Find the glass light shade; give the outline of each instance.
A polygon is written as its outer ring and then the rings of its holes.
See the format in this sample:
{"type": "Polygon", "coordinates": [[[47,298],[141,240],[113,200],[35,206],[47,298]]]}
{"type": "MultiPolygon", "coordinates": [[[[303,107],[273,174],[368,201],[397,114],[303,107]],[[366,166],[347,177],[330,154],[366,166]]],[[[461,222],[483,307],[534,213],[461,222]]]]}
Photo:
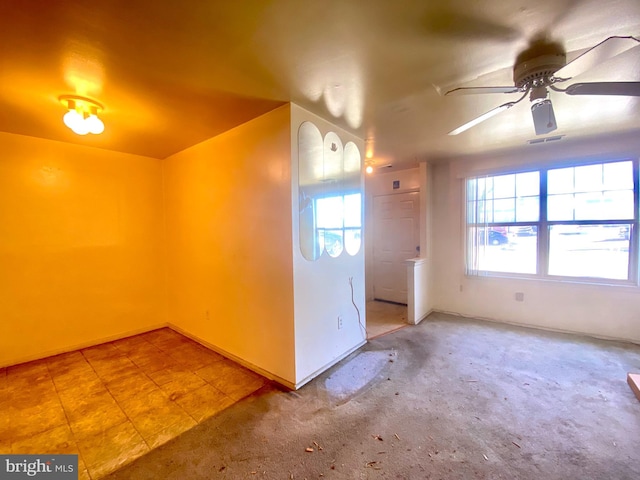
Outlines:
{"type": "Polygon", "coordinates": [[[74,124],[70,127],[73,132],[79,135],[87,135],[89,132],[89,126],[85,119],[84,118],[80,116],[78,120],[74,122],[74,124]]]}
{"type": "Polygon", "coordinates": [[[91,114],[88,118],[84,119],[84,121],[88,128],[88,132],[94,134],[101,134],[104,130],[104,124],[95,114],[91,114]]]}
{"type": "Polygon", "coordinates": [[[371,174],[373,171],[373,167],[370,165],[368,165],[365,170],[367,174],[371,174]]]}
{"type": "Polygon", "coordinates": [[[78,123],[78,124],[71,128],[73,132],[79,135],[85,135],[89,133],[89,130],[87,125],[85,121],[83,119],[83,121],[78,123]]]}
{"type": "Polygon", "coordinates": [[[75,125],[83,121],[82,115],[74,109],[67,112],[63,117],[63,121],[65,125],[69,128],[73,130],[75,125]]]}

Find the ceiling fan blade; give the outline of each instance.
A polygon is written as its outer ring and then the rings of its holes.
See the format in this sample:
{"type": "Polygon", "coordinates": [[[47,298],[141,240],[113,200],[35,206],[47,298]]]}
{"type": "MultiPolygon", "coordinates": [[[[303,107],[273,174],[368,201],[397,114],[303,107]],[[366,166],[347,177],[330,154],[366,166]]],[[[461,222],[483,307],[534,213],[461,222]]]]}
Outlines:
{"type": "Polygon", "coordinates": [[[475,94],[498,93],[518,93],[519,89],[514,86],[496,86],[494,87],[461,87],[453,89],[445,93],[445,95],[462,95],[475,94]]]}
{"type": "Polygon", "coordinates": [[[578,83],[571,85],[564,90],[568,95],[610,95],[633,96],[640,96],[640,82],[595,82],[593,83],[578,83]]]}
{"type": "Polygon", "coordinates": [[[475,126],[512,107],[519,102],[509,102],[491,110],[468,122],[463,125],[456,128],[448,133],[449,136],[457,135],[475,126]]]}
{"type": "Polygon", "coordinates": [[[554,73],[555,78],[573,78],[585,72],[591,68],[632,48],[637,47],[640,41],[634,37],[630,36],[623,37],[619,36],[612,36],[591,48],[575,59],[554,73]]]}

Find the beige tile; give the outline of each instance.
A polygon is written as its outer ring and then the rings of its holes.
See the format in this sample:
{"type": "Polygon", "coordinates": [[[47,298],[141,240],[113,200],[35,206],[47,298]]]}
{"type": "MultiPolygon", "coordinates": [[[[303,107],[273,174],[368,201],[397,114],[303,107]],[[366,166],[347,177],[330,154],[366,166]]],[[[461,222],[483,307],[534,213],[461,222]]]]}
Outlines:
{"type": "Polygon", "coordinates": [[[68,425],[64,424],[41,433],[13,442],[12,447],[13,452],[17,454],[41,454],[45,453],[60,454],[77,454],[79,451],[72,433],[68,425]]]}
{"type": "Polygon", "coordinates": [[[136,351],[142,346],[149,343],[140,335],[130,337],[114,341],[112,344],[120,351],[125,354],[136,351]]]}
{"type": "Polygon", "coordinates": [[[168,328],[163,328],[158,330],[152,331],[141,335],[145,340],[159,347],[162,345],[167,346],[176,346],[182,343],[188,343],[190,340],[186,337],[168,328]]]}
{"type": "Polygon", "coordinates": [[[2,367],[4,368],[0,368],[0,395],[4,394],[5,387],[6,389],[8,384],[6,368],[2,367]]]}
{"type": "Polygon", "coordinates": [[[0,423],[0,438],[10,438],[12,442],[19,441],[36,435],[67,423],[67,419],[60,403],[57,397],[50,397],[43,400],[36,405],[23,408],[10,404],[8,408],[2,408],[0,416],[6,419],[0,423]]]}
{"type": "Polygon", "coordinates": [[[158,434],[164,428],[168,425],[172,425],[176,424],[193,426],[196,422],[179,406],[175,402],[167,401],[162,404],[155,405],[151,408],[134,416],[130,417],[130,421],[145,440],[158,434]]]}
{"type": "Polygon", "coordinates": [[[31,384],[25,384],[19,381],[8,381],[8,384],[4,390],[3,395],[0,399],[0,410],[12,406],[18,409],[34,407],[53,398],[57,397],[55,386],[49,377],[45,377],[31,384]]]}
{"type": "Polygon", "coordinates": [[[10,428],[8,411],[0,407],[0,453],[6,454],[11,453],[11,439],[10,434],[13,430],[10,428]]]}
{"type": "Polygon", "coordinates": [[[144,437],[150,448],[155,448],[171,440],[198,424],[189,416],[184,420],[180,421],[167,427],[163,427],[160,431],[147,437],[144,437]]]}
{"type": "Polygon", "coordinates": [[[81,350],[82,355],[91,363],[92,361],[120,356],[123,354],[119,351],[113,343],[106,343],[87,348],[81,350]]]}
{"type": "Polygon", "coordinates": [[[120,403],[134,397],[144,397],[158,388],[154,382],[138,370],[138,371],[111,380],[105,381],[105,385],[115,399],[120,403]]]}
{"type": "Polygon", "coordinates": [[[58,393],[61,399],[67,400],[75,402],[75,398],[88,396],[103,393],[107,390],[103,381],[92,371],[89,373],[71,373],[54,378],[54,382],[58,393]]]}
{"type": "Polygon", "coordinates": [[[129,353],[128,356],[134,363],[134,364],[147,373],[157,371],[168,367],[172,365],[172,360],[161,350],[149,344],[149,346],[144,349],[129,353]]]}
{"type": "Polygon", "coordinates": [[[80,350],[75,351],[69,352],[52,356],[47,358],[46,361],[49,368],[53,365],[73,365],[81,362],[86,361],[80,350]]]}
{"type": "Polygon", "coordinates": [[[166,394],[158,388],[156,388],[143,395],[132,396],[119,400],[120,406],[129,418],[133,418],[143,413],[155,408],[162,408],[167,404],[171,402],[166,394]]]}
{"type": "Polygon", "coordinates": [[[114,426],[127,421],[127,417],[110,393],[106,391],[84,397],[66,398],[61,397],[72,430],[77,439],[98,434],[107,430],[114,426]]]}
{"type": "Polygon", "coordinates": [[[197,369],[196,374],[221,391],[235,400],[241,399],[252,393],[262,387],[266,382],[265,378],[243,367],[228,360],[223,361],[198,370],[197,369]]]}
{"type": "Polygon", "coordinates": [[[130,422],[125,422],[98,434],[79,440],[78,445],[88,471],[93,479],[98,479],[129,463],[149,451],[148,446],[130,422]]]}
{"type": "Polygon", "coordinates": [[[191,371],[185,367],[181,365],[177,365],[174,363],[164,368],[159,370],[153,371],[144,371],[157,385],[161,386],[174,381],[180,376],[189,374],[191,371]]]}
{"type": "Polygon", "coordinates": [[[208,384],[188,393],[176,400],[177,405],[178,404],[199,423],[235,403],[233,399],[224,394],[212,386],[208,384]]]}
{"type": "Polygon", "coordinates": [[[6,385],[7,389],[32,389],[41,386],[51,386],[50,381],[50,377],[46,362],[42,360],[35,362],[31,362],[9,367],[7,368],[6,385]]]}
{"type": "Polygon", "coordinates": [[[168,395],[170,400],[175,400],[189,392],[201,387],[207,383],[202,378],[192,373],[188,372],[179,374],[171,381],[162,385],[160,388],[168,395]]]}
{"type": "Polygon", "coordinates": [[[168,354],[180,364],[192,370],[196,370],[212,364],[217,363],[223,360],[223,357],[194,342],[182,345],[170,351],[168,354]]]}
{"type": "Polygon", "coordinates": [[[92,363],[92,365],[99,377],[105,381],[110,380],[133,373],[139,372],[140,370],[130,359],[125,356],[116,359],[102,360],[92,363]]]}
{"type": "Polygon", "coordinates": [[[86,468],[82,469],[79,468],[78,476],[78,480],[92,480],[86,468]]]}
{"type": "Polygon", "coordinates": [[[59,377],[62,377],[70,375],[84,375],[95,374],[92,367],[82,355],[78,355],[48,362],[47,366],[49,369],[49,373],[54,380],[59,377]]]}
{"type": "Polygon", "coordinates": [[[9,378],[13,377],[30,378],[44,376],[48,376],[48,372],[46,359],[44,359],[20,364],[8,367],[6,373],[9,378]]]}

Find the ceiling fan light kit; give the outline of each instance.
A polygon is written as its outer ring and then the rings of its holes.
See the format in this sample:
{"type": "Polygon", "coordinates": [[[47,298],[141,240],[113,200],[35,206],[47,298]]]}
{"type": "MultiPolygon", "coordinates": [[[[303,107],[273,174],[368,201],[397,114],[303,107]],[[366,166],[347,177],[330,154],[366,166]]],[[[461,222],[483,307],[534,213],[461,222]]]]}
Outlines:
{"type": "MultiPolygon", "coordinates": [[[[514,106],[530,93],[531,109],[536,135],[542,135],[558,129],[552,104],[548,96],[548,89],[570,95],[607,95],[640,96],[640,81],[620,82],[607,82],[575,83],[563,89],[558,87],[557,84],[569,81],[588,70],[632,48],[640,54],[640,39],[630,36],[613,36],[594,46],[572,61],[566,64],[566,53],[554,51],[550,53],[534,54],[532,48],[521,53],[513,69],[514,86],[462,87],[448,91],[445,95],[459,95],[489,93],[525,93],[518,101],[506,103],[482,115],[449,132],[448,135],[457,135],[514,106]]],[[[544,44],[551,49],[553,44],[544,44]]]]}

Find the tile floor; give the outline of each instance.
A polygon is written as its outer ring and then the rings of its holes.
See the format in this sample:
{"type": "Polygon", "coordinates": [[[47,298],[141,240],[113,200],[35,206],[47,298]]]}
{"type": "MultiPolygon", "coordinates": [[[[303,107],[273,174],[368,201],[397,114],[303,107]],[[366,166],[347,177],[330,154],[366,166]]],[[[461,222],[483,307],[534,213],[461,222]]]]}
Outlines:
{"type": "Polygon", "coordinates": [[[368,301],[366,306],[367,332],[367,338],[370,339],[383,335],[407,326],[407,306],[403,305],[373,300],[375,301],[368,301]]]}
{"type": "Polygon", "coordinates": [[[36,361],[0,369],[0,453],[79,453],[79,478],[96,480],[173,438],[262,387],[267,380],[168,328],[163,329],[36,361]]]}

